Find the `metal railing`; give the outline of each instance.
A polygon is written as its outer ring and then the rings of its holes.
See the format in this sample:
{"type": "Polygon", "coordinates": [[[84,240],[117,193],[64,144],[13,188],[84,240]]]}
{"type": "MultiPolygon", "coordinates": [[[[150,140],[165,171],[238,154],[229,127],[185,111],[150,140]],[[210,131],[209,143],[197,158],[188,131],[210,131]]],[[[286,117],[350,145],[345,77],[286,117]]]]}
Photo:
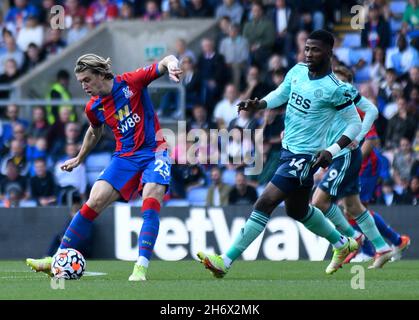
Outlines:
{"type": "MultiPolygon", "coordinates": [[[[58,105],[66,104],[65,105],[81,106],[84,107],[88,101],[88,97],[80,99],[63,100],[57,99],[47,99],[35,98],[25,99],[16,97],[16,93],[13,85],[0,85],[0,90],[10,90],[10,99],[0,99],[0,108],[13,104],[23,107],[21,111],[21,116],[24,118],[31,119],[31,108],[35,106],[58,105]]],[[[185,117],[185,106],[186,92],[184,86],[179,84],[165,83],[153,83],[148,87],[150,95],[154,94],[157,91],[163,89],[176,90],[178,94],[177,99],[179,113],[184,120],[185,117]]],[[[169,116],[170,117],[159,117],[161,123],[171,123],[180,119],[175,119],[169,116]]]]}

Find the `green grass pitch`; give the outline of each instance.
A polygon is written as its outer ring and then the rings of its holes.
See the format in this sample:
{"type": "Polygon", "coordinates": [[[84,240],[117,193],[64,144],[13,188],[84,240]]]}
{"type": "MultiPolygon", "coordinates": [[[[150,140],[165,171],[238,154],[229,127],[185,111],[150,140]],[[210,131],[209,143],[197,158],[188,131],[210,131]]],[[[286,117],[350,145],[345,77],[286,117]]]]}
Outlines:
{"type": "Polygon", "coordinates": [[[328,262],[290,261],[273,262],[264,260],[251,262],[237,261],[224,279],[216,279],[196,261],[167,262],[163,261],[153,261],[148,274],[149,281],[133,283],[127,281],[133,266],[133,262],[115,261],[87,261],[87,272],[106,273],[98,276],[85,276],[79,281],[66,281],[64,290],[52,289],[50,279],[44,274],[31,272],[23,261],[0,261],[0,299],[121,299],[154,300],[241,300],[255,299],[262,300],[303,299],[359,299],[363,300],[380,299],[419,299],[419,260],[404,260],[390,263],[380,270],[367,270],[368,264],[358,264],[365,268],[365,289],[352,289],[351,282],[357,281],[352,279],[356,274],[350,272],[354,264],[347,265],[332,276],[325,275],[324,270],[328,262]]]}

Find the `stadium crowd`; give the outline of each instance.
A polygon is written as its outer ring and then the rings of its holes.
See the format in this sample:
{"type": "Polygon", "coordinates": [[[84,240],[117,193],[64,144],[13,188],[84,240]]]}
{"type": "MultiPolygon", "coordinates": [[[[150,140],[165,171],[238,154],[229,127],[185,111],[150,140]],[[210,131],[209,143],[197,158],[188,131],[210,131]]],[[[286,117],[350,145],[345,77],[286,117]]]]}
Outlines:
{"type": "MultiPolygon", "coordinates": [[[[168,204],[184,199],[192,204],[205,204],[215,206],[233,204],[253,204],[262,188],[271,178],[277,167],[284,124],[285,107],[250,114],[243,111],[238,115],[236,106],[239,101],[250,98],[261,98],[281,84],[287,71],[296,63],[304,61],[304,46],[309,33],[316,29],[322,28],[334,31],[335,26],[342,22],[342,11],[350,12],[351,5],[361,4],[365,8],[366,20],[365,29],[347,34],[334,32],[336,36],[333,65],[345,65],[353,71],[355,83],[361,94],[375,103],[379,110],[379,117],[375,123],[380,140],[376,140],[376,148],[382,156],[379,160],[380,182],[376,189],[376,202],[387,205],[402,204],[419,204],[419,54],[419,5],[417,0],[401,1],[372,0],[360,1],[320,0],[270,0],[260,1],[240,0],[113,0],[11,0],[7,11],[0,13],[0,84],[9,84],[67,46],[79,40],[104,21],[138,19],[146,21],[185,18],[216,18],[218,26],[215,37],[202,37],[200,51],[194,52],[188,48],[186,39],[177,39],[173,53],[179,58],[184,72],[182,82],[186,89],[186,109],[187,131],[202,129],[207,132],[211,129],[227,129],[232,133],[227,148],[218,148],[220,163],[211,166],[207,162],[183,165],[178,159],[193,142],[173,148],[172,184],[167,199],[168,204]],[[66,8],[65,30],[53,29],[49,26],[50,8],[58,3],[66,8]],[[257,147],[263,156],[263,171],[258,175],[245,176],[243,169],[250,165],[248,160],[254,156],[257,147]],[[243,129],[263,129],[263,144],[255,144],[255,135],[245,136],[243,129]]],[[[66,203],[67,196],[74,192],[85,199],[95,178],[101,171],[100,164],[109,160],[114,146],[112,133],[108,132],[85,163],[69,174],[59,170],[60,163],[76,155],[88,125],[73,106],[34,106],[31,119],[22,119],[19,115],[19,106],[11,104],[1,110],[0,135],[1,172],[0,181],[0,205],[8,207],[27,205],[45,206],[66,203]]],[[[61,69],[46,95],[50,98],[70,99],[72,94],[68,90],[69,72],[61,69]]],[[[157,107],[160,116],[178,117],[176,98],[167,93],[157,107]]],[[[197,157],[214,155],[207,139],[197,139],[197,157]]],[[[0,98],[8,99],[8,92],[3,90],[0,94],[0,98]]]]}

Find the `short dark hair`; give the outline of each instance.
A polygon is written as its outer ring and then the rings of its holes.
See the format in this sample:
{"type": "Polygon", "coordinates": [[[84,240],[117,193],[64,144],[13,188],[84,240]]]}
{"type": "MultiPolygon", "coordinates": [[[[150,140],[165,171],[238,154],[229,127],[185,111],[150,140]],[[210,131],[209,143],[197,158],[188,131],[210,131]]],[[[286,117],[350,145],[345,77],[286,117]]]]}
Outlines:
{"type": "Polygon", "coordinates": [[[334,45],[334,36],[329,32],[325,30],[321,29],[313,31],[309,36],[308,39],[317,40],[321,41],[325,44],[329,45],[332,49],[334,45]]]}
{"type": "Polygon", "coordinates": [[[68,71],[64,69],[62,69],[58,71],[57,76],[57,80],[62,80],[60,79],[68,80],[70,79],[70,75],[68,71]]]}

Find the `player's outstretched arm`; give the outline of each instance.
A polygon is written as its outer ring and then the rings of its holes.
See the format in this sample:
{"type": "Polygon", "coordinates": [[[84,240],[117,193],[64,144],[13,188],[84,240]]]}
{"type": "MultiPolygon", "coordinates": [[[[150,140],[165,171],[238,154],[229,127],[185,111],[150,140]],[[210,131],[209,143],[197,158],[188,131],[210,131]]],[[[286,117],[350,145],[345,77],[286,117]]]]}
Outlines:
{"type": "Polygon", "coordinates": [[[61,166],[61,170],[70,172],[84,161],[87,156],[96,145],[100,139],[102,135],[103,131],[103,125],[95,128],[90,126],[87,131],[84,138],[81,148],[77,156],[64,162],[65,163],[61,166]]]}
{"type": "Polygon", "coordinates": [[[174,56],[170,55],[165,57],[158,63],[158,69],[160,74],[163,74],[167,72],[169,73],[169,78],[174,81],[178,83],[180,80],[180,75],[182,74],[182,70],[180,68],[178,59],[174,56]]]}
{"type": "MultiPolygon", "coordinates": [[[[362,127],[360,132],[351,144],[353,143],[357,144],[364,139],[364,138],[371,128],[374,122],[377,118],[379,113],[377,108],[371,101],[364,97],[362,97],[356,105],[357,107],[365,113],[364,117],[362,121],[362,127]]],[[[353,146],[357,148],[357,145],[353,146]]]]}

